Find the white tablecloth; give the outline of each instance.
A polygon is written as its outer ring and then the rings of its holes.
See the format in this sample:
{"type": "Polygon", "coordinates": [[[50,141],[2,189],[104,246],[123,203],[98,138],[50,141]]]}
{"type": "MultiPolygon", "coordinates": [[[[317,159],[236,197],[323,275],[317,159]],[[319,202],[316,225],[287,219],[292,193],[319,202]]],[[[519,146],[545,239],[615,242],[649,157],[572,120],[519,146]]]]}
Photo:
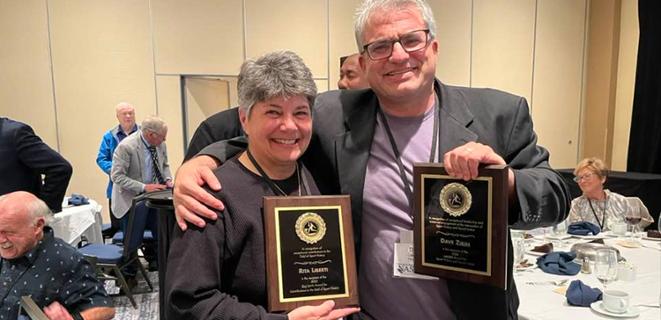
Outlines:
{"type": "MultiPolygon", "coordinates": [[[[569,279],[568,285],[572,280],[579,279],[589,286],[604,289],[594,274],[586,274],[580,273],[575,276],[559,276],[545,273],[538,268],[529,271],[518,271],[514,274],[520,300],[519,313],[520,319],[615,319],[600,314],[587,307],[576,307],[568,305],[565,296],[554,292],[555,286],[551,285],[535,285],[527,284],[525,282],[569,279]]],[[[661,242],[655,241],[641,240],[645,247],[637,248],[626,248],[616,244],[623,239],[611,238],[606,238],[604,243],[614,246],[628,262],[634,264],[637,270],[635,281],[624,281],[618,280],[608,285],[608,289],[622,290],[630,294],[631,305],[648,304],[659,305],[661,292],[661,242]]],[[[635,319],[661,319],[661,309],[638,306],[641,315],[635,319]]],[[[556,251],[569,251],[570,245],[579,241],[588,242],[583,240],[573,238],[565,241],[569,242],[567,246],[556,248],[556,251]]],[[[527,260],[535,262],[537,257],[526,255],[527,260]]],[[[536,245],[543,243],[539,241],[536,245]]]]}
{"type": "Polygon", "coordinates": [[[101,206],[95,200],[89,200],[90,203],[86,205],[63,207],[62,211],[54,215],[54,221],[49,225],[53,228],[55,236],[60,238],[70,244],[75,245],[80,241],[83,234],[89,243],[103,243],[102,230],[101,206]]]}

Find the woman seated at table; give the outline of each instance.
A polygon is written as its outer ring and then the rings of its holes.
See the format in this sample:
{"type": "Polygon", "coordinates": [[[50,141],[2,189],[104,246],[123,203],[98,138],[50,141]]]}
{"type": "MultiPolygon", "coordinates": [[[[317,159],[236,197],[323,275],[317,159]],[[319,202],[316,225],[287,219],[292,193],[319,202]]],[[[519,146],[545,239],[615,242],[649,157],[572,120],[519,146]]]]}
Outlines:
{"type": "Polygon", "coordinates": [[[169,254],[166,279],[166,302],[168,319],[324,319],[338,318],[356,312],[358,308],[334,309],[334,301],[327,301],[318,306],[299,307],[288,314],[269,314],[264,308],[267,304],[267,289],[265,265],[264,225],[262,216],[263,196],[313,195],[319,193],[310,173],[298,160],[308,147],[312,132],[311,108],[316,96],[316,87],[311,73],[300,57],[291,52],[272,52],[254,60],[248,60],[242,65],[238,80],[239,115],[242,126],[248,138],[248,149],[213,171],[223,184],[222,190],[211,194],[223,201],[225,208],[216,221],[207,221],[207,228],[199,229],[192,226],[185,233],[176,227],[169,254]]]}
{"type": "MultiPolygon", "coordinates": [[[[629,205],[625,197],[617,193],[604,189],[604,184],[607,178],[607,168],[603,161],[597,158],[586,158],[579,162],[574,172],[575,178],[574,178],[583,193],[581,196],[572,200],[571,207],[568,219],[569,224],[581,221],[587,221],[599,226],[603,230],[610,230],[614,223],[623,223],[626,214],[629,209],[629,205]]],[[[645,215],[641,210],[641,222],[637,225],[642,229],[654,221],[649,214],[645,215]]]]}

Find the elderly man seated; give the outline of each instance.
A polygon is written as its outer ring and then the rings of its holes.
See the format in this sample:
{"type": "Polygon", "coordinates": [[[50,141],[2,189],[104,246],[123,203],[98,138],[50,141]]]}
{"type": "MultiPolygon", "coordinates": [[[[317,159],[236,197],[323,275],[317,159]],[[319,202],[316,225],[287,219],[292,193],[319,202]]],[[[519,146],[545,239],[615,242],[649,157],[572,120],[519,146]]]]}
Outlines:
{"type": "Polygon", "coordinates": [[[102,284],[96,277],[94,269],[77,250],[60,239],[54,237],[53,230],[46,225],[51,218],[51,212],[44,202],[27,192],[17,191],[0,197],[0,319],[17,319],[21,296],[29,295],[50,319],[112,319],[115,313],[111,299],[107,294],[102,284]]]}

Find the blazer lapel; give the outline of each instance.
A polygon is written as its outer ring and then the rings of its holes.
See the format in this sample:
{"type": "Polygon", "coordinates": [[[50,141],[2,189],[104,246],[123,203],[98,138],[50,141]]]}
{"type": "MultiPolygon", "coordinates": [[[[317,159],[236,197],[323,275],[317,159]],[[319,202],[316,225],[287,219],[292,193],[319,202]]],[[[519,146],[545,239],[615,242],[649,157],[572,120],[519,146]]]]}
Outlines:
{"type": "Polygon", "coordinates": [[[361,95],[361,99],[351,102],[347,102],[343,101],[344,126],[346,131],[338,135],[335,141],[335,149],[337,156],[337,166],[339,175],[340,185],[343,192],[352,195],[352,206],[355,210],[356,216],[359,216],[361,212],[357,212],[357,208],[362,208],[362,198],[366,168],[376,123],[375,118],[378,102],[375,95],[361,95]]]}
{"type": "Polygon", "coordinates": [[[449,151],[468,142],[477,140],[478,135],[469,129],[474,117],[470,111],[466,102],[460,94],[449,92],[446,86],[437,81],[435,89],[440,101],[441,108],[440,123],[440,129],[441,133],[440,140],[440,151],[441,157],[449,151]]]}

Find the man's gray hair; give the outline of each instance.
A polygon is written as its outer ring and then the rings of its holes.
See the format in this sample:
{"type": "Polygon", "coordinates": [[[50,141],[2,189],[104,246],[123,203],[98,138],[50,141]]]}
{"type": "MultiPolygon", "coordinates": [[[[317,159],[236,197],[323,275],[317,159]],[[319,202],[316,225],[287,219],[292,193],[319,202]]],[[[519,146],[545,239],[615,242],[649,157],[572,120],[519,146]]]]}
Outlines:
{"type": "Polygon", "coordinates": [[[53,219],[53,215],[51,211],[48,207],[45,202],[38,198],[36,198],[31,201],[28,201],[25,205],[26,209],[28,213],[31,217],[33,222],[40,218],[44,218],[45,225],[50,225],[53,219]]]}
{"type": "Polygon", "coordinates": [[[251,59],[247,60],[242,64],[238,79],[238,86],[239,108],[249,115],[252,108],[256,103],[265,101],[275,97],[290,97],[302,95],[306,98],[312,107],[317,93],[317,89],[311,72],[302,59],[296,53],[289,51],[276,51],[264,55],[256,59],[251,59]]]}
{"type": "Polygon", "coordinates": [[[38,218],[43,218],[45,222],[45,225],[49,225],[53,219],[53,215],[51,211],[44,201],[36,197],[36,196],[25,191],[14,191],[14,192],[2,195],[0,195],[0,203],[7,201],[16,201],[17,203],[12,204],[24,209],[25,209],[25,212],[34,224],[38,218]],[[9,196],[13,199],[8,200],[9,196]]]}
{"type": "Polygon", "coordinates": [[[434,39],[436,35],[436,23],[431,9],[428,3],[423,0],[364,0],[356,10],[354,24],[355,38],[358,50],[361,54],[364,50],[363,35],[368,21],[371,15],[378,10],[396,10],[411,6],[417,8],[423,19],[429,32],[431,39],[434,39]]]}
{"type": "Polygon", "coordinates": [[[167,127],[166,123],[160,118],[156,116],[149,116],[143,120],[141,126],[141,130],[144,131],[150,131],[154,132],[158,134],[162,134],[167,127]]]}

